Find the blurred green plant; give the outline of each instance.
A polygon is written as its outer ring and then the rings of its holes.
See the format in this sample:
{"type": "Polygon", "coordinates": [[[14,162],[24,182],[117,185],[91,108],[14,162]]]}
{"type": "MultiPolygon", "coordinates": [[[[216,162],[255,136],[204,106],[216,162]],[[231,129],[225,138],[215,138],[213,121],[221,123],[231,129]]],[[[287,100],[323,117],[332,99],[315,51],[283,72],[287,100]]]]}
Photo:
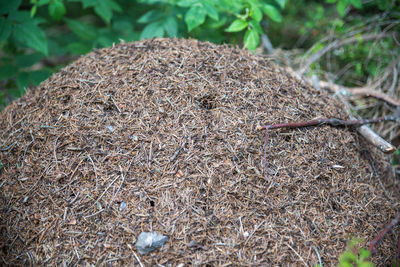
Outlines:
{"type": "MultiPolygon", "coordinates": [[[[353,238],[349,243],[347,249],[343,252],[339,258],[339,260],[338,267],[374,267],[375,265],[369,260],[371,256],[370,252],[366,249],[361,247],[362,240],[357,238],[353,238]]],[[[319,264],[314,266],[315,267],[323,267],[319,264]]]]}
{"type": "Polygon", "coordinates": [[[360,247],[361,242],[363,241],[360,239],[354,239],[352,240],[351,240],[346,251],[340,256],[339,261],[338,267],[374,267],[373,263],[369,261],[370,255],[371,257],[370,251],[364,248],[360,247]]]}
{"type": "Polygon", "coordinates": [[[299,48],[308,49],[303,58],[309,58],[320,54],[317,60],[313,61],[310,67],[313,73],[323,74],[330,73],[330,79],[347,86],[360,86],[375,79],[384,72],[389,65],[398,60],[397,58],[400,53],[399,35],[400,29],[400,5],[393,0],[374,0],[370,1],[352,0],[336,0],[314,1],[298,0],[295,5],[291,2],[283,12],[285,23],[283,29],[278,25],[273,25],[271,35],[279,37],[278,42],[284,44],[286,49],[299,48]],[[282,30],[288,33],[287,35],[278,35],[282,30]],[[305,6],[300,10],[298,6],[305,6]]]}
{"type": "MultiPolygon", "coordinates": [[[[347,45],[333,51],[334,56],[311,64],[313,71],[324,70],[334,73],[346,66],[346,72],[337,75],[348,84],[356,84],[381,73],[383,68],[390,63],[394,54],[399,53],[395,38],[389,37],[378,42],[367,42],[363,40],[363,32],[378,32],[389,25],[381,21],[398,23],[400,7],[391,0],[375,0],[363,2],[359,0],[337,0],[315,1],[298,0],[288,3],[284,0],[89,0],[0,0],[0,106],[4,106],[11,100],[22,95],[27,87],[36,85],[79,55],[87,53],[95,48],[106,47],[124,40],[128,42],[151,37],[188,37],[220,43],[241,44],[252,51],[260,45],[260,36],[266,32],[276,46],[292,48],[297,47],[311,48],[310,53],[317,53],[327,47],[334,38],[357,38],[357,45],[347,45]]],[[[389,29],[394,31],[398,24],[389,29]]]]}
{"type": "Polygon", "coordinates": [[[124,40],[128,42],[141,39],[157,37],[190,37],[219,43],[227,42],[236,44],[242,42],[245,47],[253,51],[259,44],[263,29],[260,24],[263,19],[275,22],[282,22],[281,12],[285,6],[285,0],[117,0],[0,0],[0,87],[0,106],[4,106],[11,100],[22,95],[27,87],[38,84],[77,56],[87,53],[95,48],[106,47],[124,40]]]}
{"type": "Polygon", "coordinates": [[[400,151],[398,148],[394,153],[392,159],[392,165],[395,166],[400,165],[400,151]]]}

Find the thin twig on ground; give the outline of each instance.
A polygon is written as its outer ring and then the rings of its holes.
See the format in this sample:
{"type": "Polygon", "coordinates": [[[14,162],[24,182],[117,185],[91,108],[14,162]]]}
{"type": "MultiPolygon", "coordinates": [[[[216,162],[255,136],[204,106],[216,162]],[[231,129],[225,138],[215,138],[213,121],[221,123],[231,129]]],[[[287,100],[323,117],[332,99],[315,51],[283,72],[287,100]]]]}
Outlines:
{"type": "MultiPolygon", "coordinates": [[[[268,131],[272,129],[287,128],[297,128],[315,126],[329,125],[334,127],[353,126],[363,126],[361,125],[376,123],[386,121],[399,121],[399,118],[395,116],[384,116],[377,118],[370,119],[352,120],[344,120],[333,118],[328,119],[326,118],[307,121],[294,122],[273,124],[269,125],[259,126],[256,128],[259,130],[265,130],[264,147],[264,155],[263,164],[266,170],[266,176],[267,174],[267,151],[268,135],[269,137],[268,131]]],[[[396,148],[390,148],[388,149],[380,147],[385,152],[394,152],[396,148]]],[[[372,141],[375,145],[381,140],[372,141]]],[[[374,137],[369,136],[373,139],[374,137]]]]}
{"type": "Polygon", "coordinates": [[[376,236],[370,243],[368,249],[371,253],[371,254],[375,252],[375,247],[383,238],[387,232],[388,232],[396,225],[400,222],[400,213],[398,213],[396,217],[376,236]]]}
{"type": "Polygon", "coordinates": [[[384,116],[377,118],[370,119],[354,120],[343,120],[335,118],[327,119],[326,118],[307,121],[296,122],[286,123],[282,123],[269,125],[259,126],[258,129],[268,129],[289,128],[294,128],[325,125],[330,125],[335,127],[342,126],[360,126],[365,124],[369,124],[376,123],[384,121],[398,121],[399,118],[392,116],[384,116]]]}

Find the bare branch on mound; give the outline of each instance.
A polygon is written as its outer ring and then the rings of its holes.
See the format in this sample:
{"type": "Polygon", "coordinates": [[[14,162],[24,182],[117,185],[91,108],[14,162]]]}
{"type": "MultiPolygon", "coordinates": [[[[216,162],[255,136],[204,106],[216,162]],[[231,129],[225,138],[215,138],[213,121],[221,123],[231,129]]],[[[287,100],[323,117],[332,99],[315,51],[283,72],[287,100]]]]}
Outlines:
{"type": "MultiPolygon", "coordinates": [[[[362,126],[357,128],[357,131],[372,144],[377,147],[383,152],[387,154],[389,153],[393,153],[396,149],[394,146],[382,138],[369,127],[366,125],[362,125],[362,126]]],[[[354,119],[355,117],[351,114],[349,104],[340,94],[338,96],[339,100],[343,103],[346,109],[347,114],[349,114],[350,119],[354,119]]],[[[396,117],[400,119],[398,114],[396,112],[396,117]]]]}
{"type": "Polygon", "coordinates": [[[369,124],[376,123],[384,121],[398,121],[399,118],[392,116],[384,116],[380,117],[371,119],[353,120],[343,120],[335,118],[327,119],[319,119],[307,121],[287,123],[283,123],[268,125],[260,126],[259,129],[268,129],[289,128],[294,128],[314,126],[325,125],[330,125],[335,127],[342,126],[360,126],[365,124],[369,124]]]}
{"type": "MultiPolygon", "coordinates": [[[[392,153],[397,149],[393,145],[389,143],[381,137],[370,128],[366,125],[362,125],[359,127],[357,127],[357,131],[372,144],[380,149],[383,153],[392,153]]],[[[308,79],[305,80],[306,82],[314,84],[314,88],[317,85],[321,85],[322,88],[326,88],[330,91],[334,93],[338,93],[341,91],[347,92],[346,88],[342,87],[338,85],[322,81],[318,81],[318,77],[312,81],[308,79]]],[[[350,105],[346,99],[344,98],[342,94],[336,94],[337,98],[342,102],[345,107],[345,111],[349,116],[351,120],[355,120],[355,117],[351,114],[350,109],[350,105]]],[[[396,118],[400,119],[398,114],[396,114],[396,118]]]]}
{"type": "MultiPolygon", "coordinates": [[[[330,125],[334,127],[349,126],[362,126],[366,124],[378,123],[385,121],[399,121],[399,118],[392,116],[385,116],[371,119],[357,120],[343,120],[335,118],[327,119],[320,119],[307,121],[287,123],[282,123],[269,125],[259,126],[258,128],[259,130],[264,129],[267,131],[271,129],[286,128],[296,128],[305,127],[326,125],[330,125]]],[[[387,142],[374,132],[368,127],[360,127],[359,132],[369,141],[374,145],[381,149],[382,152],[387,153],[393,153],[396,149],[395,147],[387,142]]],[[[268,140],[268,133],[266,133],[265,138],[265,142],[269,141],[268,140]]],[[[266,144],[264,144],[264,148],[266,148],[266,144]]],[[[265,151],[264,156],[265,158],[266,153],[265,151]]]]}
{"type": "MultiPolygon", "coordinates": [[[[351,126],[353,127],[364,126],[367,124],[377,123],[385,121],[399,121],[399,118],[395,116],[385,116],[371,119],[351,120],[343,120],[335,118],[327,119],[328,118],[297,122],[282,123],[260,126],[257,127],[258,130],[265,130],[264,147],[264,154],[263,165],[267,170],[267,151],[268,135],[269,137],[268,131],[272,129],[287,128],[297,128],[315,126],[329,125],[335,127],[351,126]]],[[[359,130],[359,132],[368,140],[373,144],[381,149],[385,153],[393,153],[396,149],[395,147],[388,143],[368,127],[365,128],[359,130]]]]}
{"type": "Polygon", "coordinates": [[[388,232],[396,225],[400,222],[400,213],[398,213],[396,217],[387,225],[385,227],[370,243],[368,249],[371,253],[371,254],[375,252],[375,246],[383,239],[384,235],[388,232]]]}
{"type": "Polygon", "coordinates": [[[375,146],[379,148],[383,153],[388,154],[392,153],[396,151],[396,147],[389,143],[372,130],[371,128],[365,125],[363,125],[357,129],[359,133],[371,143],[375,146]]]}

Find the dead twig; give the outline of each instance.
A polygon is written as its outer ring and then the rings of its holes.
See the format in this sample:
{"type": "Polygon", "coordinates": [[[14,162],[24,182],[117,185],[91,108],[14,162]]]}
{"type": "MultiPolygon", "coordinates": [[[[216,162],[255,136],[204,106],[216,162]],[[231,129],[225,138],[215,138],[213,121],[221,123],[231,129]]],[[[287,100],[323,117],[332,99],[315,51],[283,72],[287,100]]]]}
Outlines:
{"type": "Polygon", "coordinates": [[[270,130],[268,129],[289,128],[294,128],[325,125],[330,125],[335,127],[342,126],[360,126],[365,124],[369,124],[376,123],[384,121],[398,121],[399,118],[392,116],[384,116],[378,118],[358,120],[343,120],[335,118],[327,119],[326,118],[300,122],[282,123],[269,125],[259,126],[258,129],[265,129],[270,130]]]}
{"type": "MultiPolygon", "coordinates": [[[[315,126],[329,125],[334,127],[351,126],[363,126],[361,125],[376,123],[384,121],[399,121],[399,118],[395,116],[384,116],[379,118],[356,120],[343,120],[335,118],[328,119],[326,118],[307,121],[296,122],[282,123],[260,126],[257,127],[258,130],[265,130],[264,147],[264,154],[263,165],[267,170],[267,151],[268,135],[268,131],[272,129],[285,128],[297,128],[315,126]]],[[[375,145],[379,147],[383,152],[388,153],[394,152],[396,149],[392,146],[388,147],[382,147],[381,143],[382,141],[376,138],[380,136],[370,136],[367,139],[371,141],[375,145]]],[[[364,129],[363,133],[367,135],[372,135],[369,131],[364,129]]]]}
{"type": "MultiPolygon", "coordinates": [[[[383,152],[387,154],[389,153],[393,153],[396,149],[394,146],[386,141],[376,133],[369,127],[366,125],[362,125],[359,127],[357,127],[357,131],[367,140],[376,147],[377,147],[383,152]]],[[[350,111],[350,105],[347,101],[342,94],[337,94],[341,91],[345,91],[347,95],[348,93],[347,88],[345,88],[335,84],[322,81],[319,81],[317,77],[314,81],[306,80],[310,83],[314,83],[314,86],[319,85],[323,88],[327,88],[330,92],[336,93],[337,98],[342,102],[345,107],[345,112],[349,115],[350,119],[354,120],[355,118],[350,111]]],[[[398,117],[397,113],[395,117],[398,117]]]]}
{"type": "Polygon", "coordinates": [[[378,99],[382,100],[394,106],[398,106],[400,105],[400,101],[399,100],[389,96],[386,94],[382,92],[378,91],[368,88],[369,87],[364,88],[360,87],[362,88],[348,88],[347,91],[354,95],[369,96],[374,97],[378,99]]]}
{"type": "Polygon", "coordinates": [[[300,259],[306,267],[308,267],[308,265],[298,252],[292,247],[288,244],[286,244],[300,259]]]}
{"type": "Polygon", "coordinates": [[[320,81],[319,83],[321,87],[321,88],[326,89],[330,91],[335,93],[339,92],[343,90],[347,93],[354,95],[369,96],[382,100],[394,106],[399,106],[400,104],[400,100],[399,100],[384,93],[380,91],[374,90],[373,88],[369,87],[360,87],[350,88],[341,86],[328,82],[324,81],[320,81]]]}
{"type": "Polygon", "coordinates": [[[400,213],[398,213],[396,217],[387,225],[385,227],[370,243],[368,247],[368,249],[371,253],[371,254],[375,252],[375,246],[383,239],[384,235],[388,232],[396,225],[400,222],[400,213]]]}

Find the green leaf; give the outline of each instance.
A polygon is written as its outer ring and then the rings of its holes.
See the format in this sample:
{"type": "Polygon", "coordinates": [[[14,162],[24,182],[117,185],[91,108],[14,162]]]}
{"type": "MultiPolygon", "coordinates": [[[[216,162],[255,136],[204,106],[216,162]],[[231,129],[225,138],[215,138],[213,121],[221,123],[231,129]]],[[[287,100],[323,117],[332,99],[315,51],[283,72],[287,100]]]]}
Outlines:
{"type": "Polygon", "coordinates": [[[110,23],[113,13],[113,11],[122,12],[122,10],[120,6],[115,2],[112,0],[97,0],[97,2],[94,8],[95,13],[98,15],[108,24],[110,23]]]}
{"type": "Polygon", "coordinates": [[[163,22],[163,26],[165,31],[169,37],[176,37],[178,32],[178,23],[174,17],[172,16],[168,16],[163,22]]]}
{"type": "Polygon", "coordinates": [[[122,19],[120,20],[115,20],[112,25],[113,30],[121,32],[132,32],[133,28],[133,22],[132,22],[129,20],[122,19]]]}
{"type": "Polygon", "coordinates": [[[337,4],[337,10],[340,16],[343,17],[345,14],[346,9],[348,2],[348,0],[339,0],[337,4]]]}
{"type": "Polygon", "coordinates": [[[96,38],[97,34],[97,30],[94,26],[80,22],[81,21],[64,18],[64,19],[68,26],[70,30],[76,34],[76,35],[85,40],[92,40],[96,38]]]}
{"type": "Polygon", "coordinates": [[[1,17],[0,18],[0,44],[10,36],[11,32],[11,24],[9,20],[5,18],[1,17]]]}
{"type": "Polygon", "coordinates": [[[223,34],[223,32],[220,32],[220,28],[225,26],[228,20],[227,16],[223,16],[217,21],[212,21],[208,22],[207,27],[211,28],[209,29],[214,29],[219,32],[218,33],[214,31],[217,34],[223,34]]]}
{"type": "Polygon", "coordinates": [[[84,9],[86,9],[86,8],[95,6],[97,4],[97,0],[69,0],[69,2],[81,2],[83,6],[84,9]]]}
{"type": "Polygon", "coordinates": [[[164,33],[164,28],[161,22],[154,22],[149,24],[143,29],[143,30],[140,36],[140,39],[144,39],[156,37],[163,37],[164,33]]]}
{"type": "Polygon", "coordinates": [[[219,15],[217,9],[212,5],[208,3],[203,3],[203,6],[205,11],[209,17],[217,21],[219,20],[219,15]]]}
{"type": "Polygon", "coordinates": [[[362,248],[360,250],[360,259],[363,260],[368,259],[371,255],[370,251],[366,249],[362,248]]]}
{"type": "Polygon", "coordinates": [[[121,38],[127,42],[130,42],[139,40],[140,38],[140,34],[137,32],[133,32],[132,30],[132,32],[125,34],[127,35],[121,38]]]}
{"type": "Polygon", "coordinates": [[[0,15],[5,14],[7,14],[13,11],[16,11],[20,5],[21,4],[21,0],[0,0],[0,15]]]}
{"type": "Polygon", "coordinates": [[[349,251],[345,251],[340,257],[339,262],[347,262],[352,263],[357,261],[357,257],[351,252],[349,251]]]}
{"type": "Polygon", "coordinates": [[[352,263],[346,262],[340,262],[339,265],[339,267],[354,267],[352,263]]]}
{"type": "Polygon", "coordinates": [[[198,26],[204,23],[205,21],[206,15],[205,10],[201,7],[203,6],[194,5],[196,6],[192,6],[186,13],[184,19],[188,27],[188,30],[189,32],[198,26]]]}
{"type": "Polygon", "coordinates": [[[20,92],[24,92],[27,87],[29,86],[30,82],[29,72],[22,72],[18,74],[16,79],[18,87],[20,92]]]}
{"type": "Polygon", "coordinates": [[[360,9],[362,8],[362,0],[350,0],[350,2],[355,8],[360,9]]]}
{"type": "Polygon", "coordinates": [[[19,55],[15,57],[15,62],[18,67],[24,68],[29,67],[40,61],[43,57],[42,54],[38,53],[35,53],[31,54],[27,54],[19,55]]]}
{"type": "Polygon", "coordinates": [[[369,65],[368,63],[366,70],[367,68],[367,72],[373,77],[376,77],[378,73],[378,68],[376,64],[372,63],[370,63],[369,65]]]}
{"type": "Polygon", "coordinates": [[[140,17],[137,21],[139,23],[147,23],[157,21],[161,19],[164,15],[163,13],[158,10],[151,10],[149,11],[140,17]]]}
{"type": "Polygon", "coordinates": [[[33,23],[34,21],[31,17],[29,12],[27,11],[19,11],[20,10],[12,12],[11,12],[8,17],[9,20],[13,22],[20,23],[24,23],[26,22],[33,23]]]}
{"type": "Polygon", "coordinates": [[[253,6],[252,9],[252,13],[251,17],[258,22],[260,22],[262,19],[263,15],[261,10],[257,6],[253,6]]]}
{"type": "Polygon", "coordinates": [[[29,73],[30,82],[34,85],[38,85],[43,81],[47,79],[51,74],[51,72],[47,70],[43,69],[41,70],[33,71],[29,73]]]}
{"type": "Polygon", "coordinates": [[[362,68],[362,64],[359,62],[357,62],[355,66],[355,71],[357,74],[361,76],[363,73],[362,68]]]}
{"type": "Polygon", "coordinates": [[[391,4],[391,1],[389,0],[378,0],[377,3],[379,9],[383,11],[389,8],[391,4]]]}
{"type": "Polygon", "coordinates": [[[251,28],[256,30],[259,34],[263,34],[263,31],[260,25],[260,22],[258,22],[255,20],[251,20],[249,23],[249,24],[251,27],[251,28]]]}
{"type": "Polygon", "coordinates": [[[273,6],[268,4],[265,4],[261,6],[262,9],[265,14],[270,17],[273,21],[277,22],[281,22],[282,20],[282,16],[278,10],[273,6]]]}
{"type": "Polygon", "coordinates": [[[51,0],[39,0],[37,4],[37,6],[41,6],[49,4],[51,0]]]}
{"type": "Polygon", "coordinates": [[[18,73],[18,68],[16,66],[12,65],[5,65],[0,67],[0,81],[5,80],[11,78],[18,73]]]}
{"type": "Polygon", "coordinates": [[[37,5],[35,5],[31,8],[30,15],[32,18],[33,18],[37,11],[37,5]]]}
{"type": "Polygon", "coordinates": [[[374,267],[374,264],[370,262],[359,262],[357,265],[357,267],[374,267]]]}
{"type": "Polygon", "coordinates": [[[315,45],[314,46],[311,51],[313,53],[315,53],[321,50],[325,47],[323,43],[318,43],[315,45]]]}
{"type": "Polygon", "coordinates": [[[325,0],[326,3],[335,3],[338,1],[336,0],[325,0]]]}
{"type": "Polygon", "coordinates": [[[118,34],[115,33],[111,31],[107,28],[103,29],[101,29],[98,36],[97,41],[101,46],[102,47],[108,47],[114,45],[112,44],[118,42],[119,37],[118,34]]]}
{"type": "Polygon", "coordinates": [[[14,28],[13,35],[16,40],[27,46],[36,50],[37,51],[42,53],[47,56],[48,54],[48,50],[47,39],[45,34],[43,30],[36,25],[32,22],[23,23],[14,25],[14,28]]]}
{"type": "Polygon", "coordinates": [[[351,249],[358,244],[360,244],[362,241],[362,239],[358,238],[352,238],[349,243],[348,247],[351,249]]]}
{"type": "Polygon", "coordinates": [[[224,30],[227,32],[238,32],[244,29],[248,26],[248,24],[245,20],[239,19],[235,19],[237,20],[233,21],[227,29],[224,30]]]}
{"type": "Polygon", "coordinates": [[[286,2],[286,0],[275,0],[275,1],[279,6],[282,10],[285,6],[286,2]]]}
{"type": "Polygon", "coordinates": [[[99,4],[101,5],[96,5],[94,9],[96,14],[98,15],[108,24],[110,23],[113,13],[111,9],[110,9],[106,6],[103,4],[99,4]]]}
{"type": "Polygon", "coordinates": [[[67,50],[73,54],[78,55],[86,54],[87,53],[91,51],[92,47],[85,43],[77,42],[73,43],[71,43],[67,45],[67,50]]]}
{"type": "Polygon", "coordinates": [[[178,2],[177,5],[183,7],[190,7],[194,5],[195,4],[199,3],[199,0],[182,0],[178,2]]]}
{"type": "Polygon", "coordinates": [[[257,47],[260,41],[260,37],[258,33],[255,29],[251,29],[253,30],[247,30],[244,37],[244,47],[250,50],[255,50],[257,47]]]}
{"type": "Polygon", "coordinates": [[[122,9],[118,3],[113,0],[96,0],[99,2],[97,3],[102,2],[106,2],[108,7],[115,11],[120,13],[121,11],[122,13],[122,9]]]}
{"type": "Polygon", "coordinates": [[[49,14],[55,21],[59,21],[63,17],[66,12],[66,9],[62,1],[63,0],[57,0],[53,1],[49,4],[48,9],[49,14]]]}

